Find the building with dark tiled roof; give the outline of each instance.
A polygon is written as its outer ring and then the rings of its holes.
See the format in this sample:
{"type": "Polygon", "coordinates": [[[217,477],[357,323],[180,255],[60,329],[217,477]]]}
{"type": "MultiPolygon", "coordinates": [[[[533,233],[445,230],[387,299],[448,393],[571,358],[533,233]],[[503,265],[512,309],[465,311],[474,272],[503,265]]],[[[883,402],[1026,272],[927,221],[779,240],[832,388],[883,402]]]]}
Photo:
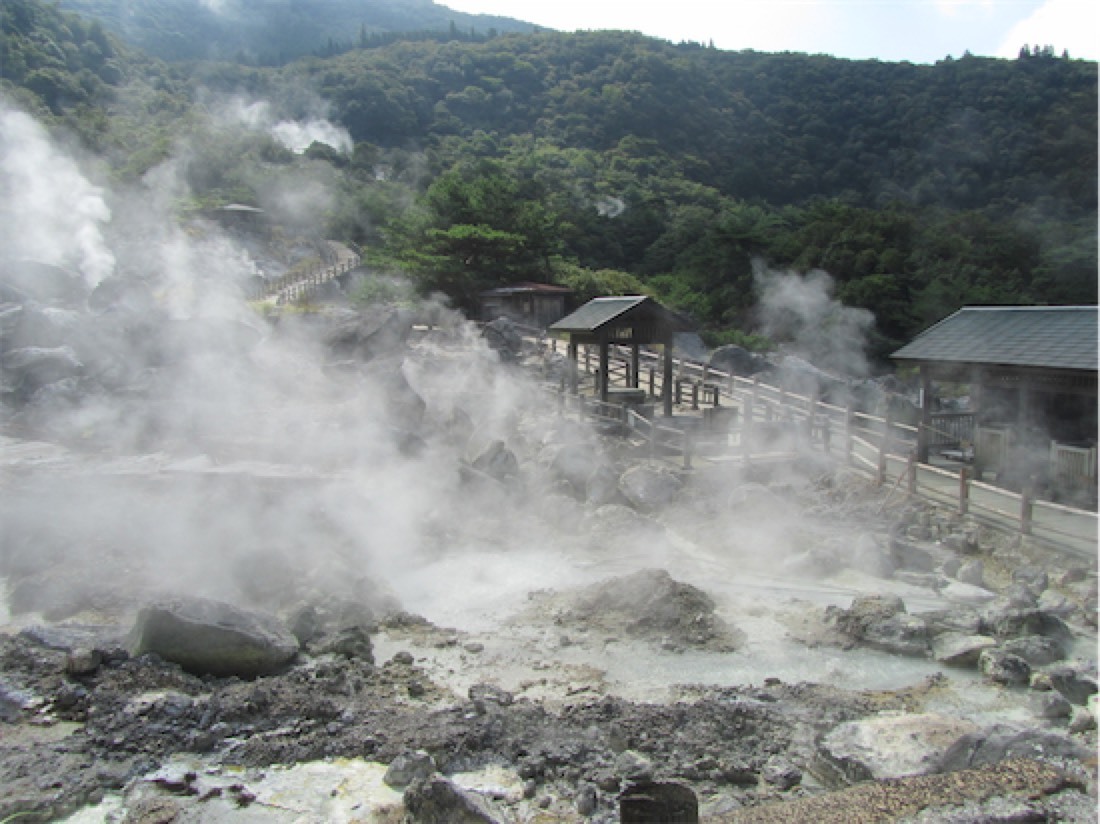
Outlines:
{"type": "Polygon", "coordinates": [[[565,316],[568,301],[573,293],[570,288],[544,283],[524,282],[482,292],[480,296],[480,312],[482,321],[489,322],[503,317],[516,322],[543,329],[565,316]]]}
{"type": "Polygon", "coordinates": [[[976,470],[994,473],[1008,486],[1047,485],[1090,485],[1095,498],[1097,457],[1098,310],[1096,306],[1004,306],[1000,307],[965,307],[929,328],[891,355],[900,365],[918,368],[924,397],[919,459],[927,461],[936,383],[969,384],[976,470]]]}

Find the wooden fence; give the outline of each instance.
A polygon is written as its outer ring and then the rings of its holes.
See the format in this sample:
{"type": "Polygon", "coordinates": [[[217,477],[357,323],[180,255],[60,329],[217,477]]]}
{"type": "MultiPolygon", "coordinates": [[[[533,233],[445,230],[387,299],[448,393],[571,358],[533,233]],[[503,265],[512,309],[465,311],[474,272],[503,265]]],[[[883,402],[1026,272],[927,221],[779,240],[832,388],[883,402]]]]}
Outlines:
{"type": "MultiPolygon", "coordinates": [[[[675,403],[701,413],[696,420],[678,419],[675,426],[657,423],[648,409],[634,409],[627,405],[602,403],[580,395],[569,397],[579,413],[619,422],[632,434],[648,441],[652,455],[677,456],[688,470],[694,459],[755,461],[774,456],[796,454],[797,449],[814,448],[872,474],[880,484],[904,485],[907,492],[1072,552],[1094,556],[1097,548],[1097,513],[1038,499],[1028,491],[1016,492],[973,479],[969,466],[961,465],[955,470],[916,461],[918,426],[828,403],[773,385],[712,369],[701,363],[676,358],[672,388],[675,403]]],[[[613,349],[608,363],[610,381],[621,386],[639,385],[652,400],[663,395],[663,378],[656,353],[641,352],[638,377],[632,376],[630,352],[613,349]]],[[[952,413],[934,416],[930,438],[934,444],[958,446],[974,436],[973,416],[952,413]]],[[[580,346],[579,363],[582,378],[594,377],[599,360],[595,347],[580,346]]],[[[1078,472],[1096,474],[1096,452],[1077,449],[1064,462],[1079,464],[1078,472]]],[[[567,381],[562,380],[559,389],[565,404],[567,381]]],[[[547,342],[556,353],[557,341],[547,342]]]]}

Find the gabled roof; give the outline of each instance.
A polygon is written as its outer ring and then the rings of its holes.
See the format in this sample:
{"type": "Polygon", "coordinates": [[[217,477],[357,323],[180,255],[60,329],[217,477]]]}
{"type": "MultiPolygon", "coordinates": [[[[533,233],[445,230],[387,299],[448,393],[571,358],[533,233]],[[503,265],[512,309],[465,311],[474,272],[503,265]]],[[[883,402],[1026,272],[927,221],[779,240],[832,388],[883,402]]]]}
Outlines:
{"type": "Polygon", "coordinates": [[[1012,366],[1096,372],[1098,368],[1098,311],[1096,306],[1073,306],[1069,307],[965,307],[924,331],[908,344],[892,354],[894,360],[1012,366]]]}
{"type": "Polygon", "coordinates": [[[567,287],[551,284],[531,282],[522,282],[481,292],[483,297],[498,296],[507,296],[523,294],[536,294],[557,296],[571,294],[573,290],[567,287]]]}
{"type": "Polygon", "coordinates": [[[573,312],[550,326],[550,331],[573,332],[591,332],[648,301],[659,309],[663,308],[646,296],[627,296],[623,297],[603,297],[593,299],[573,312]]]}

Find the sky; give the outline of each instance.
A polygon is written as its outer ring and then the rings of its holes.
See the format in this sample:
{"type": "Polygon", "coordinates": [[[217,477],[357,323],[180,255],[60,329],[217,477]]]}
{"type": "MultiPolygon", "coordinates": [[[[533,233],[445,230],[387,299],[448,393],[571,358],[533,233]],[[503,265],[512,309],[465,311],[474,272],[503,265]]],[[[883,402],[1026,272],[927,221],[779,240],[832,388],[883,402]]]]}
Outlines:
{"type": "Polygon", "coordinates": [[[567,32],[594,29],[617,29],[635,31],[674,42],[693,41],[728,50],[788,51],[895,62],[932,63],[949,56],[957,58],[964,55],[1015,58],[1023,45],[1053,46],[1058,56],[1067,50],[1072,58],[1100,59],[1100,0],[663,0],[437,0],[438,4],[466,13],[502,15],[567,32]]]}

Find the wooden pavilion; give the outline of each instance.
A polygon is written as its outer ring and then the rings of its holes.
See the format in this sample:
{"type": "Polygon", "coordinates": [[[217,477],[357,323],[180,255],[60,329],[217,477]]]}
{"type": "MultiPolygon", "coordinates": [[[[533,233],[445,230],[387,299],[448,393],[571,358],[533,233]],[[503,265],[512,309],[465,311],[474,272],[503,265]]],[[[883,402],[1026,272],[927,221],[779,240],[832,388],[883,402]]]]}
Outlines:
{"type": "Polygon", "coordinates": [[[638,390],[640,347],[644,345],[660,345],[663,349],[662,369],[663,373],[662,390],[663,409],[666,417],[672,417],[673,397],[673,343],[676,333],[687,329],[687,324],[675,314],[651,298],[644,296],[597,297],[548,327],[551,333],[567,337],[573,389],[576,390],[578,344],[599,345],[599,361],[598,392],[600,400],[606,403],[610,400],[609,375],[610,348],[613,344],[629,347],[631,354],[631,387],[638,390]]]}
{"type": "Polygon", "coordinates": [[[935,407],[934,382],[969,384],[975,471],[997,472],[998,485],[1018,486],[1038,482],[1090,492],[1095,497],[1097,472],[1098,314],[1096,306],[1043,307],[1039,306],[965,307],[926,330],[891,356],[901,364],[918,367],[923,398],[917,460],[927,461],[935,407]]]}

